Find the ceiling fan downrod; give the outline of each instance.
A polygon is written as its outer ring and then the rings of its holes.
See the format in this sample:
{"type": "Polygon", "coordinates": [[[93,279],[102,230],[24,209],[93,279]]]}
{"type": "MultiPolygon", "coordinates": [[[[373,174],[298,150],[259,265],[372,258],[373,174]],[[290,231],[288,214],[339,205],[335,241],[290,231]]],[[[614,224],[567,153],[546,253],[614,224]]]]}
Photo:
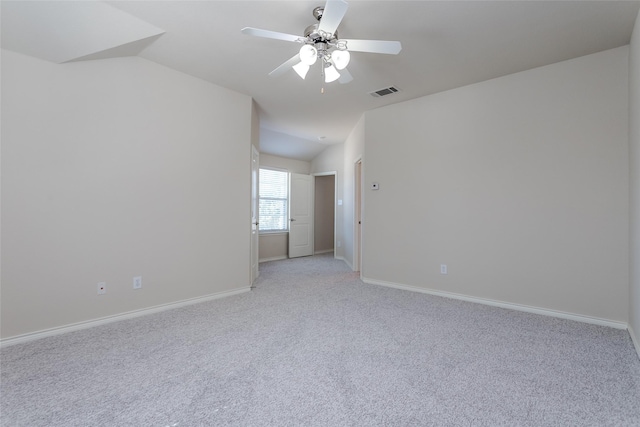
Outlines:
{"type": "Polygon", "coordinates": [[[314,8],[312,12],[312,15],[319,21],[320,21],[323,15],[324,11],[324,7],[323,6],[319,6],[315,8],[314,8]]]}

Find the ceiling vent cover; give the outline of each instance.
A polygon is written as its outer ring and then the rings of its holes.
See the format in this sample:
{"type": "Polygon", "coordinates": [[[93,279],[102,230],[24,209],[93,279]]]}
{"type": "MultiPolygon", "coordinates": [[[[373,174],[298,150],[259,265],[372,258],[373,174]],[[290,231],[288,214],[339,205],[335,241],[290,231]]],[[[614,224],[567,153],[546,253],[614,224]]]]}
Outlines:
{"type": "Polygon", "coordinates": [[[380,97],[388,95],[395,93],[399,91],[400,90],[395,87],[392,86],[385,88],[371,92],[369,93],[374,97],[380,97]]]}

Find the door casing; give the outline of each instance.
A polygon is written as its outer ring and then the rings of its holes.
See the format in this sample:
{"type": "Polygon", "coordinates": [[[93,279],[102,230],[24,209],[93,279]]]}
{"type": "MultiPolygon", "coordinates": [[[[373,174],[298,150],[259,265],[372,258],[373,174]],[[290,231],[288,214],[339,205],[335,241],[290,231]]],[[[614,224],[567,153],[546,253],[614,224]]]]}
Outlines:
{"type": "Polygon", "coordinates": [[[251,187],[251,249],[250,247],[251,255],[250,278],[252,286],[259,275],[259,255],[258,251],[259,245],[259,193],[259,153],[256,147],[252,145],[251,187]]]}

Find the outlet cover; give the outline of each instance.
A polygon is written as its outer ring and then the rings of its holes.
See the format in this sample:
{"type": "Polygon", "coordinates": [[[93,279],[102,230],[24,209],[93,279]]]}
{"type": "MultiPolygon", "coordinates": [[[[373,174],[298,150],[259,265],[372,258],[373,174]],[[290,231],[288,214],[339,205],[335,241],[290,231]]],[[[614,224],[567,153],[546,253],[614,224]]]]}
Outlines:
{"type": "Polygon", "coordinates": [[[97,294],[100,295],[106,294],[106,282],[99,282],[97,285],[97,294]]]}
{"type": "Polygon", "coordinates": [[[141,289],[142,287],[142,277],[140,276],[138,276],[133,278],[133,289],[141,289]]]}
{"type": "Polygon", "coordinates": [[[441,264],[440,267],[440,273],[444,275],[448,274],[447,265],[445,264],[441,264]]]}

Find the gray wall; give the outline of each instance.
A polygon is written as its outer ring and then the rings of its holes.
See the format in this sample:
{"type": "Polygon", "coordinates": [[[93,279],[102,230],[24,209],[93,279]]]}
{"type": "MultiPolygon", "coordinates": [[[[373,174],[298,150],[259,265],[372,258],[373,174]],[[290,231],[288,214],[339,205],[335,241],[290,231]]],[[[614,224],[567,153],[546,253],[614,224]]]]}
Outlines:
{"type": "MultiPolygon", "coordinates": [[[[364,116],[364,159],[363,278],[534,307],[624,323],[628,321],[629,272],[628,47],[623,47],[374,110],[364,116]],[[373,181],[380,182],[380,191],[367,190],[373,181]],[[440,264],[448,264],[448,275],[440,275],[440,264]]],[[[350,153],[345,164],[350,163],[355,155],[350,153]]]]}
{"type": "Polygon", "coordinates": [[[2,307],[2,339],[170,303],[249,287],[250,215],[249,205],[251,153],[253,110],[251,98],[136,57],[79,62],[60,65],[2,50],[2,307]],[[133,291],[132,278],[141,274],[144,288],[133,291]],[[106,282],[107,294],[97,296],[97,282],[106,282]]]}
{"type": "Polygon", "coordinates": [[[288,232],[278,233],[260,234],[259,239],[259,261],[262,262],[285,259],[288,257],[288,232]]]}

